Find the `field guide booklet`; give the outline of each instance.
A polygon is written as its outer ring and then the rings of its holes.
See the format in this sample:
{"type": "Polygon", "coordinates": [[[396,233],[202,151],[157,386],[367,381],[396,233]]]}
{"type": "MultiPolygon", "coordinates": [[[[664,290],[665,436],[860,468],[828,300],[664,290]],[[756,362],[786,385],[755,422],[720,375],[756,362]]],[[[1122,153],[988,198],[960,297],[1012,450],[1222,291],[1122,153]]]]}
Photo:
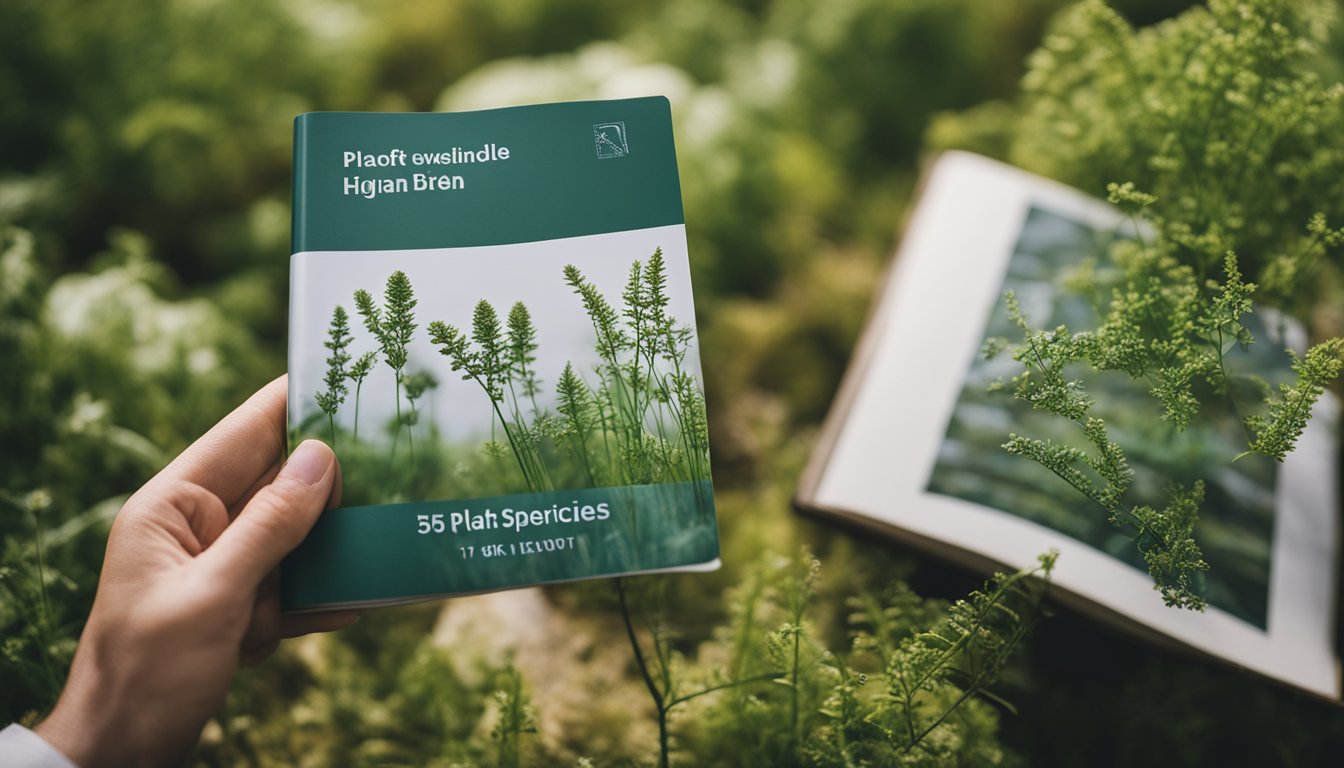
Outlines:
{"type": "MultiPolygon", "coordinates": [[[[1136,236],[1131,222],[1108,204],[1064,186],[979,156],[948,152],[929,168],[894,261],[795,499],[799,509],[879,532],[982,570],[1028,567],[1050,547],[1060,551],[1051,591],[1076,609],[1136,634],[1210,656],[1337,702],[1341,694],[1336,619],[1339,595],[1337,400],[1323,397],[1307,432],[1283,464],[1255,455],[1229,462],[1246,444],[1237,416],[1210,398],[1189,430],[1152,432],[1161,406],[1123,374],[1074,373],[1097,398],[1096,411],[1126,451],[1135,476],[1127,501],[1159,507],[1166,477],[1186,484],[1204,477],[1207,495],[1195,531],[1209,566],[1203,590],[1209,606],[1203,614],[1164,606],[1133,542],[1067,484],[1044,467],[1000,448],[1010,433],[1077,444],[1076,429],[1013,398],[1010,386],[991,392],[991,384],[1021,371],[1008,353],[987,360],[980,352],[987,337],[1022,338],[1004,310],[1003,292],[1013,289],[1034,328],[1088,327],[1096,321],[1090,301],[1063,287],[1076,269],[1113,270],[1106,253],[1113,238],[1136,236]]],[[[1263,310],[1253,315],[1255,343],[1227,354],[1233,373],[1255,371],[1273,385],[1292,379],[1286,347],[1303,348],[1302,329],[1263,310]]]]}
{"type": "Polygon", "coordinates": [[[309,113],[296,118],[289,352],[289,441],[319,438],[334,446],[343,471],[343,507],[325,512],[301,546],[281,564],[282,598],[286,610],[371,606],[526,585],[668,569],[716,568],[719,550],[685,230],[669,105],[664,97],[535,105],[464,113],[309,113]]]}

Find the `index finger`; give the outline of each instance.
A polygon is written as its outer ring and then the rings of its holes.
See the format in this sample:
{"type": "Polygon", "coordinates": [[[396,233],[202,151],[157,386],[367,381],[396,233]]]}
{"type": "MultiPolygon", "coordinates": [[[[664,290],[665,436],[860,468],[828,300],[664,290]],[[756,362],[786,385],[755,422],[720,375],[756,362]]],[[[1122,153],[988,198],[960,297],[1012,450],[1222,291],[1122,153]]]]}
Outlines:
{"type": "Polygon", "coordinates": [[[268,471],[276,467],[284,456],[287,385],[287,375],[282,375],[259,390],[193,443],[157,475],[151,482],[189,482],[200,486],[218,496],[229,509],[243,498],[268,471]]]}

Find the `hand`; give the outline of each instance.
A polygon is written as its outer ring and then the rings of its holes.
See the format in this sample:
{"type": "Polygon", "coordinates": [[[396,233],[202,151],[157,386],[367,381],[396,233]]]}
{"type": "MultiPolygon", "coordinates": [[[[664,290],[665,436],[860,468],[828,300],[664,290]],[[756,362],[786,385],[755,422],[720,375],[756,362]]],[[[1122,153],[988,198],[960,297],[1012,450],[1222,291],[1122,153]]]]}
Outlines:
{"type": "Polygon", "coordinates": [[[112,526],[96,596],[64,690],[51,716],[36,728],[41,736],[83,768],[105,765],[160,765],[181,762],[197,742],[205,723],[221,706],[240,662],[257,662],[269,655],[283,637],[341,628],[359,617],[350,611],[284,616],[280,611],[276,569],[282,557],[298,545],[323,511],[340,502],[340,468],[332,451],[320,441],[305,441],[284,461],[286,380],[283,376],[267,385],[198,440],[126,502],[112,526]]]}

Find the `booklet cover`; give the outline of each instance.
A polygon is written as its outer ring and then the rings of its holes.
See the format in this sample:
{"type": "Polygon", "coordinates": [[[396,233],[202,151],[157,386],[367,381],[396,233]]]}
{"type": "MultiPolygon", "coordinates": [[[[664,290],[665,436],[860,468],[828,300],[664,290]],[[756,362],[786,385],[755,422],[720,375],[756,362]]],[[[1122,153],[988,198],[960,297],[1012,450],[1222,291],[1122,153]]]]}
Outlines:
{"type": "MultiPolygon", "coordinates": [[[[1253,454],[1229,463],[1247,440],[1238,418],[1225,403],[1210,401],[1190,429],[1154,428],[1148,387],[1120,374],[1070,373],[1099,396],[1095,413],[1123,438],[1134,475],[1129,500],[1156,505],[1164,494],[1164,478],[1204,479],[1206,494],[1195,530],[1209,568],[1198,587],[1209,605],[1203,613],[1167,608],[1157,593],[1136,546],[1070,485],[1039,464],[1011,455],[1001,447],[1013,431],[1074,446],[1076,429],[1033,411],[995,382],[1007,381],[1021,369],[1007,354],[988,359],[981,352],[988,340],[1019,335],[1007,312],[1003,294],[1011,289],[1036,327],[1084,327],[1095,320],[1093,303],[1066,288],[1079,270],[1110,271],[1109,246],[1115,239],[1138,237],[1132,221],[1104,202],[1060,184],[975,155],[953,151],[938,158],[928,171],[892,267],[794,501],[801,510],[872,530],[986,571],[1021,568],[1052,547],[1060,553],[1052,578],[1052,593],[1072,606],[1128,632],[1209,656],[1330,699],[1342,695],[1335,618],[1339,599],[1338,400],[1328,395],[1319,402],[1306,432],[1283,463],[1253,454]]],[[[1285,348],[1303,349],[1306,333],[1289,319],[1263,309],[1246,319],[1258,342],[1229,352],[1227,365],[1241,379],[1256,376],[1270,386],[1294,379],[1285,348]]]]}
{"type": "Polygon", "coordinates": [[[526,106],[464,113],[309,113],[296,118],[289,352],[289,441],[320,438],[333,446],[343,469],[343,507],[325,512],[304,542],[282,565],[282,597],[286,610],[365,606],[650,570],[714,568],[718,544],[688,256],[669,105],[663,97],[526,106]]]}

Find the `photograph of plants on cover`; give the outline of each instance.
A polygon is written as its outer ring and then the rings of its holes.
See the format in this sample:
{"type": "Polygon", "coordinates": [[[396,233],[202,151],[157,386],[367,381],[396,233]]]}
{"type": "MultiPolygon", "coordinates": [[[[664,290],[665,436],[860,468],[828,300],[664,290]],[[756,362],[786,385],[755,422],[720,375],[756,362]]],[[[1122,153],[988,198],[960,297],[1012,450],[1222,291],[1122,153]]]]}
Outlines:
{"type": "MultiPolygon", "coordinates": [[[[1166,425],[1153,410],[1159,407],[1143,386],[1122,373],[1101,374],[1080,368],[1068,373],[1096,395],[1095,415],[1106,420],[1112,439],[1124,446],[1135,475],[1129,493],[1134,504],[1162,505],[1167,481],[1188,484],[1203,477],[1207,490],[1195,531],[1209,566],[1201,591],[1209,603],[1260,628],[1266,627],[1277,468],[1273,459],[1253,453],[1228,464],[1227,459],[1243,450],[1246,439],[1232,399],[1210,394],[1201,410],[1201,419],[1182,432],[1166,425]]],[[[1007,353],[989,357],[977,353],[969,367],[927,486],[927,490],[1001,510],[1054,529],[1146,572],[1140,548],[1047,469],[1001,448],[1010,432],[1072,444],[1078,439],[1070,422],[1036,411],[1012,394],[1012,385],[1000,386],[1022,370],[1007,353]]],[[[1118,233],[1099,231],[1082,222],[1033,205],[1028,212],[981,343],[1000,338],[1016,341],[1022,335],[1009,317],[1002,296],[1013,290],[1034,327],[1096,327],[1093,298],[1071,288],[1071,278],[1089,270],[1101,287],[1106,271],[1114,269],[1108,255],[1118,233]]],[[[1258,313],[1245,319],[1257,342],[1226,354],[1232,375],[1249,390],[1231,394],[1252,403],[1260,399],[1254,380],[1274,386],[1292,379],[1283,327],[1266,327],[1258,313]]]]}
{"type": "Polygon", "coordinates": [[[717,556],[704,402],[687,255],[681,226],[534,243],[439,250],[310,253],[297,255],[293,270],[290,401],[291,443],[313,436],[333,444],[342,464],[345,507],[536,493],[547,507],[567,490],[681,484],[681,493],[643,493],[636,530],[641,539],[664,540],[659,556],[690,564],[717,556]]]}

